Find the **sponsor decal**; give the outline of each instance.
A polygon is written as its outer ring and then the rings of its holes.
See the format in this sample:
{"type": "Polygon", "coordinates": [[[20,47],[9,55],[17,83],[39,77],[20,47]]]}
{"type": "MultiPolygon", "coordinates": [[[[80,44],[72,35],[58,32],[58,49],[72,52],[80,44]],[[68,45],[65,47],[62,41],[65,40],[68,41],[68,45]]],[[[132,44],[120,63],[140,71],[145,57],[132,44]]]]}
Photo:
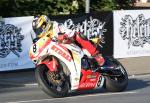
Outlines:
{"type": "Polygon", "coordinates": [[[87,75],[88,80],[89,79],[98,77],[95,75],[87,75]]]}
{"type": "Polygon", "coordinates": [[[86,88],[91,87],[95,87],[96,83],[86,82],[88,83],[83,83],[78,87],[81,88],[86,88]]]}
{"type": "Polygon", "coordinates": [[[12,67],[10,68],[15,67],[19,65],[18,62],[13,62],[15,63],[10,63],[0,64],[0,68],[3,68],[12,67]]]}
{"type": "Polygon", "coordinates": [[[140,14],[136,19],[132,19],[134,18],[130,15],[126,15],[123,17],[121,22],[120,23],[121,26],[119,32],[120,30],[120,34],[123,40],[128,40],[128,49],[132,48],[131,47],[131,46],[138,47],[139,47],[139,46],[143,48],[145,44],[150,44],[150,18],[146,19],[145,18],[143,14],[140,14]]]}
{"type": "Polygon", "coordinates": [[[18,54],[24,50],[22,50],[22,46],[21,41],[25,38],[23,37],[25,36],[21,35],[20,31],[21,33],[21,28],[16,27],[15,25],[9,24],[5,24],[5,23],[4,21],[0,21],[0,58],[4,58],[8,56],[6,55],[9,55],[11,51],[13,53],[18,57],[20,57],[20,54],[18,54]]]}
{"type": "Polygon", "coordinates": [[[75,78],[76,81],[81,80],[79,78],[75,78]]]}
{"type": "Polygon", "coordinates": [[[71,62],[72,59],[70,55],[69,55],[59,48],[56,46],[54,45],[50,48],[53,50],[57,53],[59,54],[64,58],[70,62],[71,62]]]}

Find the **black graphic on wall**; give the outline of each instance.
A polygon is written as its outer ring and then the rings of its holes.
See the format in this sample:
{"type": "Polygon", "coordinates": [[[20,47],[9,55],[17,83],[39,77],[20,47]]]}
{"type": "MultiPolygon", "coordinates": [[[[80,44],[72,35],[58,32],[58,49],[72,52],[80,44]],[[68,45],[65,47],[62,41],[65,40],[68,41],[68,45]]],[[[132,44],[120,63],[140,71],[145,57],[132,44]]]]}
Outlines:
{"type": "MultiPolygon", "coordinates": [[[[106,22],[103,22],[98,19],[94,18],[93,19],[91,15],[90,17],[80,23],[76,24],[74,23],[72,19],[68,19],[64,21],[65,22],[61,24],[63,25],[67,28],[74,30],[72,31],[80,32],[83,36],[84,34],[86,38],[87,36],[88,41],[89,40],[95,37],[99,36],[101,39],[101,43],[99,44],[104,44],[105,43],[104,38],[105,40],[104,35],[104,34],[107,30],[108,29],[104,28],[106,22]]],[[[102,47],[103,49],[102,45],[100,45],[102,47]]]]}
{"type": "Polygon", "coordinates": [[[4,58],[7,57],[7,56],[10,52],[14,53],[17,57],[20,57],[19,52],[22,52],[22,46],[21,42],[24,38],[23,34],[22,36],[20,32],[21,30],[21,28],[19,28],[11,24],[5,24],[5,23],[4,21],[0,21],[0,58],[4,58]]]}
{"type": "Polygon", "coordinates": [[[121,25],[120,30],[120,34],[123,40],[128,40],[128,48],[129,50],[131,46],[137,47],[141,46],[139,47],[144,47],[144,44],[148,43],[149,45],[150,43],[150,18],[146,19],[145,18],[143,14],[141,14],[135,19],[133,19],[131,15],[125,15],[120,24],[121,25]]]}
{"type": "Polygon", "coordinates": [[[112,56],[113,54],[113,16],[112,12],[97,12],[95,13],[84,14],[76,15],[59,16],[49,16],[51,20],[53,20],[63,24],[64,25],[68,28],[72,29],[78,32],[80,32],[84,35],[89,35],[88,38],[88,39],[92,38],[92,37],[100,34],[102,40],[100,44],[100,47],[98,48],[101,54],[108,56],[112,56]]]}

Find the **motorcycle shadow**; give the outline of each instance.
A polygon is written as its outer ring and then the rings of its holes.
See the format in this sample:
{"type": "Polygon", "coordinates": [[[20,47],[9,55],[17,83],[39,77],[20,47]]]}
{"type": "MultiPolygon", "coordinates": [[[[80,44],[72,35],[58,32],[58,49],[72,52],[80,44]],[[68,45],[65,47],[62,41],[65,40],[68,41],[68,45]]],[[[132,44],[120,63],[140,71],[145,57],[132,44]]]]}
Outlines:
{"type": "MultiPolygon", "coordinates": [[[[148,87],[149,85],[150,87],[150,81],[146,81],[138,79],[132,78],[130,79],[129,79],[127,88],[123,91],[121,92],[126,92],[130,91],[137,90],[148,87]]],[[[84,95],[89,95],[101,93],[110,93],[112,92],[105,90],[107,89],[101,88],[99,89],[89,90],[74,92],[69,94],[69,96],[73,96],[84,95]]]]}
{"type": "Polygon", "coordinates": [[[81,95],[79,96],[84,95],[89,95],[102,93],[106,93],[107,92],[104,88],[100,88],[100,89],[89,90],[85,90],[74,92],[69,94],[69,96],[76,96],[81,95]]]}
{"type": "Polygon", "coordinates": [[[126,90],[126,91],[130,91],[137,90],[148,87],[150,86],[150,81],[143,80],[132,78],[130,78],[128,82],[128,86],[126,90]]]}

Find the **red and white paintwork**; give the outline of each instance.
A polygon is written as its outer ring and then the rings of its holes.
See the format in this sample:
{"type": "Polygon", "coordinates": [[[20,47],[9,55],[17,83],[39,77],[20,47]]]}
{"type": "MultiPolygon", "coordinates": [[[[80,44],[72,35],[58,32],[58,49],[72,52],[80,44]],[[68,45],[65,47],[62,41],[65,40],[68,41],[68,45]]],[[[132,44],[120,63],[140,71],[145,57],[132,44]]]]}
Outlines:
{"type": "Polygon", "coordinates": [[[36,65],[43,64],[47,65],[48,68],[52,71],[56,71],[57,69],[57,65],[58,65],[54,58],[52,61],[46,60],[47,61],[42,61],[46,56],[51,55],[55,56],[61,60],[63,62],[64,62],[71,72],[70,77],[71,90],[85,90],[94,89],[102,87],[102,86],[104,82],[104,77],[98,72],[92,72],[89,67],[89,70],[85,70],[81,68],[81,59],[85,54],[85,52],[80,48],[77,45],[73,44],[62,44],[52,41],[47,37],[44,37],[40,39],[35,43],[33,44],[30,50],[30,51],[29,55],[32,60],[33,61],[34,61],[36,65]],[[69,49],[72,53],[72,56],[69,51],[69,49]]]}

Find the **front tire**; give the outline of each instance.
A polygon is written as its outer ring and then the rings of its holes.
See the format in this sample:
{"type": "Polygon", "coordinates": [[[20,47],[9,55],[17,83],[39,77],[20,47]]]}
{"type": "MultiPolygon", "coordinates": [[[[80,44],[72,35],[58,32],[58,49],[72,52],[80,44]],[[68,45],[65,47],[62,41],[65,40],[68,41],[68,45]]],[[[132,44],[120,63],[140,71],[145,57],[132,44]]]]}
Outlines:
{"type": "Polygon", "coordinates": [[[105,76],[105,82],[104,89],[105,87],[108,91],[113,92],[120,92],[126,89],[128,84],[128,75],[125,69],[120,62],[113,58],[110,58],[106,60],[110,63],[108,64],[110,64],[116,68],[113,69],[120,69],[120,70],[122,74],[122,75],[118,77],[112,76],[113,77],[109,76],[105,76]]]}
{"type": "MultiPolygon", "coordinates": [[[[53,97],[62,97],[67,96],[69,88],[69,85],[67,80],[66,79],[62,81],[60,81],[61,82],[62,82],[60,86],[54,85],[53,82],[50,81],[53,79],[49,79],[49,77],[52,72],[48,69],[46,65],[42,64],[43,65],[38,65],[36,69],[35,70],[35,76],[40,88],[46,93],[49,95],[53,97]]],[[[59,81],[59,80],[58,80],[55,82],[59,84],[59,81]]]]}

